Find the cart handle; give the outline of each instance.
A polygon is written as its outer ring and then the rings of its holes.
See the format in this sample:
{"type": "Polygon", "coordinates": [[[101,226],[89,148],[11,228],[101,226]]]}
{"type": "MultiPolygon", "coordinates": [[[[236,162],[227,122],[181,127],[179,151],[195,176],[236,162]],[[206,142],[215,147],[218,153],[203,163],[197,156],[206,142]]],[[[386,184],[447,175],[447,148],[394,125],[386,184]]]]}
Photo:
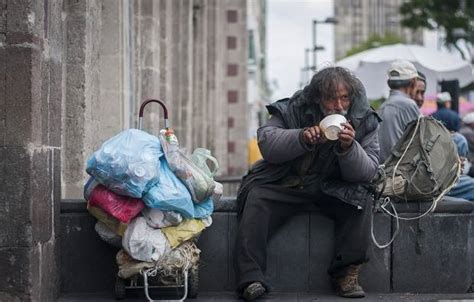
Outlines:
{"type": "Polygon", "coordinates": [[[165,126],[165,129],[168,129],[168,111],[165,105],[162,101],[155,99],[148,99],[144,101],[140,107],[139,114],[139,123],[138,128],[141,129],[142,129],[143,123],[142,124],[144,110],[145,106],[150,103],[153,102],[160,104],[163,109],[165,126]]]}

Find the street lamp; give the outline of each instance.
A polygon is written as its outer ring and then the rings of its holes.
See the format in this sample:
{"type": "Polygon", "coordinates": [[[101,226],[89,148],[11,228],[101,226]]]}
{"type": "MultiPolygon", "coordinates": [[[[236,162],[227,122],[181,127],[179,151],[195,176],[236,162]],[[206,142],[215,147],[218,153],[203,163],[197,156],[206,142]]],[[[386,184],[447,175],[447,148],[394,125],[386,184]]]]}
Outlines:
{"type": "Polygon", "coordinates": [[[316,66],[314,65],[309,66],[309,52],[313,52],[313,56],[316,51],[321,51],[325,49],[324,46],[315,46],[312,48],[306,48],[305,51],[305,68],[307,76],[307,79],[309,79],[309,77],[308,75],[310,71],[316,71],[316,66]]]}
{"type": "Polygon", "coordinates": [[[314,71],[316,71],[317,65],[317,56],[316,51],[321,50],[320,47],[321,46],[317,46],[316,33],[317,35],[316,28],[317,24],[337,24],[338,22],[338,20],[334,17],[327,17],[325,20],[321,21],[317,20],[313,20],[313,42],[312,44],[314,48],[313,57],[313,67],[314,71]]]}

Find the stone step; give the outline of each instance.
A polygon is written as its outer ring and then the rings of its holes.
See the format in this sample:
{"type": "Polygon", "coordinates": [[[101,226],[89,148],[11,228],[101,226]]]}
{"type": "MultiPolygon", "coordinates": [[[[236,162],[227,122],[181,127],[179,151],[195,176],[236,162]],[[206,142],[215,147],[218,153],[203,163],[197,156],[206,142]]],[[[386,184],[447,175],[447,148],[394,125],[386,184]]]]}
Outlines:
{"type": "MultiPolygon", "coordinates": [[[[383,294],[375,293],[367,293],[367,297],[362,300],[368,302],[374,301],[378,302],[383,301],[401,301],[405,302],[410,301],[454,301],[472,301],[474,294],[420,294],[398,293],[383,294]]],[[[274,301],[297,302],[311,302],[324,301],[347,302],[349,299],[339,297],[332,294],[322,293],[299,293],[277,292],[273,292],[265,295],[263,299],[257,301],[274,301]]],[[[76,302],[83,301],[106,302],[110,302],[111,298],[110,293],[89,293],[85,294],[64,294],[59,297],[58,302],[76,302]]],[[[191,299],[187,301],[200,302],[207,302],[211,301],[222,302],[241,302],[242,300],[238,298],[234,292],[201,292],[196,299],[191,299]]],[[[144,302],[143,297],[127,297],[126,302],[144,302]]]]}

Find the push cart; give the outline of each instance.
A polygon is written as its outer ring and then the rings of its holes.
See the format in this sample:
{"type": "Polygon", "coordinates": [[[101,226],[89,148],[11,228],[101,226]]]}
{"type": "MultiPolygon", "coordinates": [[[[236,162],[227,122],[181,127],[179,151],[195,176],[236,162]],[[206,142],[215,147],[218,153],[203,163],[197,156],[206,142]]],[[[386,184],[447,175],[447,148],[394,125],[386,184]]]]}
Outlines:
{"type": "MultiPolygon", "coordinates": [[[[189,257],[182,257],[188,260],[177,265],[169,264],[174,260],[170,259],[163,262],[158,262],[156,266],[142,270],[138,273],[127,279],[117,276],[115,284],[115,298],[118,300],[124,299],[128,291],[132,292],[136,292],[143,289],[146,297],[150,302],[157,301],[183,301],[188,298],[196,298],[198,293],[199,273],[199,254],[197,254],[195,261],[189,261],[189,257]],[[176,299],[155,300],[150,297],[150,291],[159,292],[167,296],[173,295],[176,299]],[[169,268],[174,265],[174,269],[169,268]]],[[[141,106],[139,112],[138,128],[142,131],[143,123],[143,117],[145,106],[150,103],[158,103],[163,109],[164,122],[165,130],[169,130],[168,117],[168,112],[166,107],[162,101],[154,99],[146,99],[141,106]]],[[[192,244],[195,245],[197,237],[192,244]]]]}
{"type": "Polygon", "coordinates": [[[169,282],[164,283],[158,276],[156,269],[154,268],[143,270],[138,274],[128,279],[123,279],[117,276],[115,284],[115,298],[118,300],[125,299],[127,292],[136,292],[143,290],[148,301],[164,301],[150,298],[150,291],[157,292],[161,291],[164,296],[178,296],[178,298],[172,299],[164,299],[167,301],[183,301],[188,298],[196,298],[198,293],[199,274],[198,272],[199,268],[198,264],[194,264],[187,268],[183,269],[182,272],[173,278],[168,279],[169,282]],[[175,284],[171,284],[172,281],[175,284]]]}

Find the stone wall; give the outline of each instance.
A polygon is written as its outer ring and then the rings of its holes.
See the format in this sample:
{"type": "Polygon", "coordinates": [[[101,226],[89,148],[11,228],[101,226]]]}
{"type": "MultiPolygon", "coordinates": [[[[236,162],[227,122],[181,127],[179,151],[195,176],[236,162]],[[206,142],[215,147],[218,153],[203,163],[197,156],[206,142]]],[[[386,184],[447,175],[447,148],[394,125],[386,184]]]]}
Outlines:
{"type": "Polygon", "coordinates": [[[58,237],[60,190],[61,102],[63,95],[63,41],[62,0],[39,1],[29,0],[0,0],[0,7],[0,206],[0,269],[2,276],[0,283],[0,301],[52,301],[58,293],[58,237]]]}

